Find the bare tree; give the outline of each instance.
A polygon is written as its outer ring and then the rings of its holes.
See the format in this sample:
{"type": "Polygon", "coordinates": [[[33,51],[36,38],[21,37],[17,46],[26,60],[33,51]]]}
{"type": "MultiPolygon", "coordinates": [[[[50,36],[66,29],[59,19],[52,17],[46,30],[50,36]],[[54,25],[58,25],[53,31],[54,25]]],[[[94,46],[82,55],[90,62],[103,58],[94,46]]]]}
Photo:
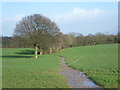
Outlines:
{"type": "Polygon", "coordinates": [[[39,14],[33,14],[35,15],[28,16],[23,18],[20,22],[16,24],[16,27],[14,31],[14,36],[27,37],[29,37],[33,45],[34,45],[35,51],[34,56],[35,54],[35,58],[37,58],[37,54],[38,50],[38,47],[37,49],[38,46],[41,51],[42,54],[42,50],[47,48],[47,43],[49,42],[49,38],[53,37],[55,35],[59,32],[59,29],[57,25],[48,18],[43,16],[39,14]]]}

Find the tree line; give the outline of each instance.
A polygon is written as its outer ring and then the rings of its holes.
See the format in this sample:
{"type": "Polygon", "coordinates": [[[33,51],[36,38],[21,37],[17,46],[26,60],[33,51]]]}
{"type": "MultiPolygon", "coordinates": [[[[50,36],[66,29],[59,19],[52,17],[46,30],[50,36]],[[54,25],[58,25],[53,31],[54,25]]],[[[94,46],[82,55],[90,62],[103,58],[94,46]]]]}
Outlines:
{"type": "MultiPolygon", "coordinates": [[[[60,33],[52,38],[48,43],[46,39],[47,45],[48,45],[52,48],[59,48],[57,47],[66,48],[70,47],[85,46],[92,45],[105,44],[120,43],[120,32],[118,37],[118,35],[111,35],[113,34],[107,35],[103,33],[96,33],[95,35],[91,34],[85,36],[79,33],[77,33],[71,32],[73,33],[66,34],[60,33]]],[[[35,45],[31,44],[31,42],[28,37],[11,36],[12,37],[5,36],[1,36],[3,37],[0,37],[2,40],[2,47],[5,48],[33,48],[34,46],[35,45]]],[[[57,49],[53,50],[53,52],[57,51],[55,50],[57,49]]]]}
{"type": "Polygon", "coordinates": [[[8,37],[4,36],[0,37],[1,39],[2,37],[2,47],[5,48],[33,48],[34,46],[35,52],[35,58],[37,58],[37,54],[47,54],[57,52],[64,48],[74,47],[81,46],[95,45],[102,44],[119,43],[120,43],[120,36],[119,38],[120,33],[117,34],[119,35],[111,35],[113,34],[108,35],[100,32],[93,35],[94,34],[90,34],[85,36],[79,33],[72,32],[67,34],[63,34],[62,31],[61,33],[59,27],[52,21],[48,18],[39,14],[35,14],[23,18],[22,20],[17,23],[15,28],[14,33],[12,37],[8,37]]]}

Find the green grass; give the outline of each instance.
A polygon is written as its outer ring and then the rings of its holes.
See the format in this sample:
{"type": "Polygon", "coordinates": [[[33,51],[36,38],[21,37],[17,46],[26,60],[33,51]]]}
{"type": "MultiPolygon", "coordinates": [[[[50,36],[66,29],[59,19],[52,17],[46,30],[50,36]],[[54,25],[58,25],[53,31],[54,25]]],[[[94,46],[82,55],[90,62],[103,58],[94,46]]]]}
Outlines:
{"type": "Polygon", "coordinates": [[[66,61],[68,65],[76,69],[78,69],[82,71],[90,78],[98,84],[103,87],[110,88],[117,88],[118,86],[118,44],[111,44],[107,45],[103,45],[89,46],[84,46],[73,48],[68,48],[63,51],[59,52],[61,53],[56,53],[59,55],[64,56],[66,61]]]}
{"type": "Polygon", "coordinates": [[[67,48],[55,54],[45,55],[39,56],[39,58],[38,59],[34,59],[33,56],[33,50],[29,48],[4,48],[2,54],[2,66],[3,64],[2,71],[2,87],[5,88],[54,88],[69,87],[67,84],[67,82],[62,75],[59,74],[60,70],[60,59],[58,55],[63,56],[64,56],[66,61],[68,65],[76,69],[78,69],[84,72],[90,78],[98,84],[103,87],[110,88],[114,88],[118,87],[118,45],[116,44],[111,44],[107,45],[102,45],[88,46],[84,46],[71,48],[67,48]]]}
{"type": "Polygon", "coordinates": [[[60,70],[60,66],[59,57],[55,55],[45,55],[39,56],[39,58],[38,59],[34,59],[33,56],[33,50],[28,48],[29,49],[24,48],[26,49],[16,48],[18,49],[12,48],[4,48],[2,54],[2,66],[3,64],[2,71],[3,69],[2,76],[2,87],[5,88],[54,88],[67,87],[69,86],[65,84],[67,83],[63,76],[59,74],[60,70]]]}

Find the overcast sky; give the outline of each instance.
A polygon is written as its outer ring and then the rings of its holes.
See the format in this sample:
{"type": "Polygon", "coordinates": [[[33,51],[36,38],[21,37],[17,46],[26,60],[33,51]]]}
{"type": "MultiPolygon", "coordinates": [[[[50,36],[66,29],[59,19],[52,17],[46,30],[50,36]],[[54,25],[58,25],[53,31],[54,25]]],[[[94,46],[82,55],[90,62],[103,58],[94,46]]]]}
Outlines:
{"type": "Polygon", "coordinates": [[[76,3],[70,2],[55,2],[33,2],[6,2],[2,3],[2,10],[3,8],[2,15],[3,33],[2,35],[7,36],[12,36],[16,23],[20,21],[23,17],[34,14],[38,14],[38,13],[49,18],[57,24],[60,28],[61,32],[66,33],[64,34],[71,32],[78,32],[84,35],[90,34],[94,34],[98,32],[101,32],[107,34],[117,34],[118,30],[118,3],[116,2],[74,2],[76,3]]]}

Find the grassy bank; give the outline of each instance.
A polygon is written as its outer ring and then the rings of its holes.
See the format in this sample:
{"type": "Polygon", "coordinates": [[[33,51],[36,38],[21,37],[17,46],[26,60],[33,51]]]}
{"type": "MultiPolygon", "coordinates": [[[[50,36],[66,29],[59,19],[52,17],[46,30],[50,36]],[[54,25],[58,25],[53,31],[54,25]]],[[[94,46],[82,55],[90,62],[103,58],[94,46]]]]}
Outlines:
{"type": "Polygon", "coordinates": [[[114,88],[118,87],[118,45],[116,44],[107,44],[109,45],[104,45],[88,46],[84,46],[73,48],[68,48],[64,50],[57,54],[63,56],[64,56],[66,61],[68,65],[76,69],[79,69],[85,73],[90,78],[98,84],[102,86],[103,87],[110,88],[114,88]]]}
{"type": "Polygon", "coordinates": [[[29,49],[15,48],[4,48],[3,51],[2,62],[3,68],[3,73],[2,80],[3,78],[2,84],[3,88],[54,88],[67,87],[66,82],[63,76],[59,74],[60,70],[60,68],[59,57],[55,55],[45,55],[39,56],[39,58],[38,59],[34,59],[33,56],[33,50],[28,48],[29,49]]]}

